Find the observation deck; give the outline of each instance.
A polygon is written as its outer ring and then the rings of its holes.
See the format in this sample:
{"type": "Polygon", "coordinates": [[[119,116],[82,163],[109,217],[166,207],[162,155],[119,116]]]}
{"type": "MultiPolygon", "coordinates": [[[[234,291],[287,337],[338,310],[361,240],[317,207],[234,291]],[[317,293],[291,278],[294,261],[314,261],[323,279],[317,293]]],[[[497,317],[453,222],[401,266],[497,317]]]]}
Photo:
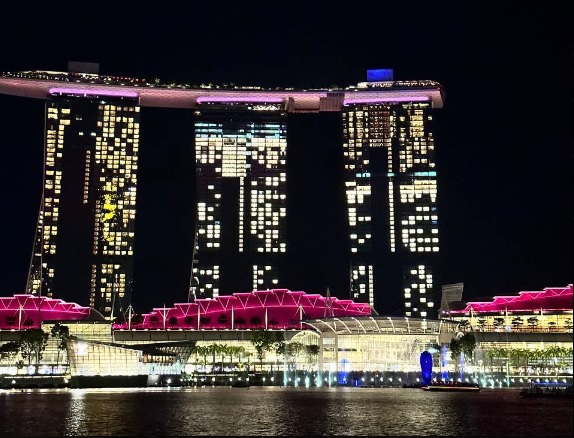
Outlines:
{"type": "Polygon", "coordinates": [[[390,104],[414,102],[429,102],[433,108],[442,108],[444,99],[444,89],[438,82],[429,80],[363,82],[344,88],[307,89],[277,88],[270,89],[254,86],[237,86],[233,85],[215,86],[211,84],[191,85],[187,84],[163,83],[157,79],[153,81],[126,77],[108,76],[90,73],[75,73],[44,71],[11,72],[0,74],[0,94],[45,100],[56,94],[101,97],[114,97],[137,98],[142,107],[186,108],[193,109],[199,108],[202,104],[247,104],[260,105],[279,104],[286,112],[294,113],[339,112],[345,105],[356,104],[390,104]]]}

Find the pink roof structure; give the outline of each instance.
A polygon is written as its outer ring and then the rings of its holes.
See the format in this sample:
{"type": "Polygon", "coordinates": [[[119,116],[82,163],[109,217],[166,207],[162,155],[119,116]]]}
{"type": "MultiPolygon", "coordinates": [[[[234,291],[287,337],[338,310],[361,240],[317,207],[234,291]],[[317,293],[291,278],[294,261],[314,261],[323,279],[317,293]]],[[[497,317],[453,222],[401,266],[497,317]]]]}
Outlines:
{"type": "Polygon", "coordinates": [[[188,330],[201,329],[301,329],[300,321],[325,317],[366,316],[371,315],[371,309],[368,303],[356,303],[351,300],[341,300],[334,297],[325,297],[321,295],[283,289],[274,289],[270,290],[238,293],[227,296],[221,296],[214,299],[197,299],[193,302],[174,304],[174,307],[154,308],[152,312],[143,314],[140,319],[133,317],[131,321],[113,325],[113,329],[184,329],[188,330]]]}
{"type": "Polygon", "coordinates": [[[573,307],[573,284],[570,284],[565,287],[548,287],[541,291],[521,291],[518,295],[508,296],[494,296],[493,301],[475,302],[468,302],[465,308],[460,310],[451,310],[449,314],[469,314],[471,311],[475,313],[514,312],[548,311],[553,312],[568,311],[572,311],[573,307]]]}
{"type": "Polygon", "coordinates": [[[88,319],[93,311],[90,307],[82,307],[75,303],[67,303],[60,299],[54,299],[46,297],[40,297],[29,294],[16,294],[11,297],[0,297],[0,329],[13,329],[18,330],[32,328],[40,328],[42,322],[57,321],[79,321],[88,319]]]}

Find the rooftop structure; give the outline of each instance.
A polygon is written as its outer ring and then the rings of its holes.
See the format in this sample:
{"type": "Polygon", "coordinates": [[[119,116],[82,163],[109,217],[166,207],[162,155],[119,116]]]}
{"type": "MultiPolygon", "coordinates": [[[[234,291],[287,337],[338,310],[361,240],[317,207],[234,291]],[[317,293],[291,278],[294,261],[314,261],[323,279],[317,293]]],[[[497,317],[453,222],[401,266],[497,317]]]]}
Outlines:
{"type": "MultiPolygon", "coordinates": [[[[290,245],[301,232],[287,227],[293,210],[306,200],[292,197],[287,189],[290,181],[290,157],[308,154],[307,149],[323,142],[342,158],[343,174],[336,190],[346,198],[335,219],[346,219],[347,242],[342,266],[348,266],[348,283],[344,278],[335,295],[366,304],[380,314],[404,315],[410,318],[433,318],[437,315],[440,249],[437,177],[433,110],[443,107],[444,93],[440,83],[430,80],[395,81],[391,69],[369,70],[366,81],[349,86],[317,89],[265,88],[256,86],[167,84],[157,80],[101,75],[97,65],[73,63],[68,72],[28,71],[0,75],[0,93],[46,101],[45,127],[44,184],[26,293],[88,304],[112,321],[127,305],[135,302],[132,292],[140,293],[134,267],[140,150],[147,148],[140,136],[142,107],[191,109],[192,123],[181,128],[194,130],[196,217],[183,218],[195,232],[188,297],[213,298],[232,294],[234,290],[260,290],[292,287],[296,253],[290,245]],[[290,136],[294,113],[320,113],[332,113],[337,121],[317,138],[290,136]]],[[[317,196],[310,186],[304,196],[317,196]]]]}
{"type": "Polygon", "coordinates": [[[267,89],[255,86],[237,86],[233,85],[215,86],[211,84],[191,85],[187,84],[163,83],[159,80],[151,80],[87,73],[43,71],[25,71],[23,72],[6,72],[0,75],[0,93],[5,94],[38,99],[49,99],[52,94],[71,94],[81,96],[114,96],[137,97],[142,107],[188,108],[195,109],[201,103],[265,102],[270,103],[283,103],[287,112],[306,112],[341,111],[343,104],[369,103],[430,102],[433,108],[442,108],[444,95],[442,87],[438,82],[430,80],[362,82],[346,88],[324,89],[267,89]]]}
{"type": "Polygon", "coordinates": [[[42,324],[47,322],[68,321],[104,320],[103,316],[93,309],[89,307],[78,306],[78,304],[66,302],[60,299],[56,299],[45,297],[40,297],[27,294],[16,294],[11,297],[0,297],[0,330],[24,330],[32,328],[40,328],[42,324]]]}
{"type": "Polygon", "coordinates": [[[544,310],[559,311],[573,311],[573,285],[570,284],[565,287],[549,287],[545,288],[541,291],[524,291],[520,292],[516,295],[494,296],[491,301],[473,301],[467,302],[466,306],[462,309],[455,309],[448,311],[452,315],[497,313],[504,312],[543,312],[544,310]]]}
{"type": "Polygon", "coordinates": [[[113,324],[113,329],[184,329],[188,330],[213,329],[274,329],[278,330],[289,329],[303,329],[302,321],[324,317],[362,317],[371,315],[371,309],[367,303],[356,303],[351,300],[340,300],[334,297],[325,297],[318,294],[310,294],[300,291],[291,291],[284,289],[274,289],[270,290],[240,293],[209,299],[197,299],[191,303],[177,303],[171,308],[155,308],[152,312],[143,314],[138,320],[131,319],[126,322],[113,324]]]}

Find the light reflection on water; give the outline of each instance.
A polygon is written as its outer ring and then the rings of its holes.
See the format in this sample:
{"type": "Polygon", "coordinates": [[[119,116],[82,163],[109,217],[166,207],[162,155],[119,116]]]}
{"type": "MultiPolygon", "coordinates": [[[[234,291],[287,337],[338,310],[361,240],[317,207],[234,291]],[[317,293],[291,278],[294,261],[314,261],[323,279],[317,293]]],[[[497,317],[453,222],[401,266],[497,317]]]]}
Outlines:
{"type": "Polygon", "coordinates": [[[573,400],[522,399],[516,390],[482,390],[478,393],[433,393],[414,389],[392,388],[299,388],[253,387],[249,388],[208,387],[202,388],[97,389],[19,390],[0,391],[0,433],[4,436],[26,435],[31,436],[182,436],[186,435],[227,436],[438,436],[572,436],[573,400]]]}

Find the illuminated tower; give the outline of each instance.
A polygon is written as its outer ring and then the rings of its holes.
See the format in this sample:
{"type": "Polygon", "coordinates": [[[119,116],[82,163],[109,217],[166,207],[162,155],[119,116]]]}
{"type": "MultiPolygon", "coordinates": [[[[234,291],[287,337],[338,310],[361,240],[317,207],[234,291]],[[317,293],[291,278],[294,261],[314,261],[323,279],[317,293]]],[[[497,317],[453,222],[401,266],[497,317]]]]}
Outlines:
{"type": "Polygon", "coordinates": [[[269,101],[254,102],[244,101],[229,102],[198,99],[199,108],[195,112],[195,143],[197,204],[196,249],[194,275],[199,281],[196,290],[198,297],[215,297],[239,291],[257,290],[279,287],[286,281],[281,276],[280,267],[284,261],[286,250],[286,209],[287,187],[286,163],[287,139],[287,114],[282,103],[269,101]]]}
{"type": "Polygon", "coordinates": [[[28,293],[89,305],[107,317],[118,314],[123,301],[127,306],[131,301],[131,288],[134,247],[134,229],[136,213],[137,164],[138,158],[140,108],[136,93],[129,91],[108,91],[80,87],[53,87],[46,102],[44,170],[43,191],[27,287],[28,293]]]}
{"type": "Polygon", "coordinates": [[[439,247],[437,199],[437,181],[432,120],[433,102],[423,95],[402,95],[402,88],[413,84],[392,81],[392,71],[370,71],[370,81],[361,85],[370,89],[394,89],[396,93],[386,99],[346,99],[343,108],[343,142],[345,166],[345,180],[348,212],[351,268],[351,299],[368,303],[387,314],[402,314],[407,317],[436,317],[435,301],[440,286],[437,282],[439,247]]]}
{"type": "MultiPolygon", "coordinates": [[[[185,267],[184,292],[162,290],[157,293],[210,297],[257,289],[292,287],[298,264],[287,258],[287,120],[290,116],[290,156],[312,157],[320,145],[329,144],[325,151],[344,151],[332,169],[333,183],[329,188],[341,194],[344,189],[349,231],[349,278],[346,273],[334,293],[370,304],[379,314],[432,317],[437,302],[439,241],[432,110],[443,107],[443,87],[433,80],[394,81],[390,70],[369,70],[367,81],[346,87],[301,89],[173,84],[159,81],[88,73],[38,70],[0,73],[0,94],[47,100],[44,187],[27,291],[92,306],[108,317],[122,304],[130,303],[134,234],[140,107],[191,109],[194,119],[189,125],[195,137],[196,218],[188,218],[190,230],[195,230],[191,271],[185,267]],[[313,135],[298,137],[300,122],[307,124],[314,116],[313,135]],[[322,123],[332,119],[328,113],[343,114],[336,124],[322,123]],[[335,175],[344,172],[344,188],[335,175]],[[316,133],[322,141],[311,140],[316,133]]],[[[329,263],[312,254],[300,230],[293,227],[298,214],[290,215],[290,232],[298,233],[290,243],[291,258],[300,245],[315,263],[329,263]]],[[[290,208],[298,209],[310,197],[321,196],[312,177],[300,195],[291,198],[290,208]]],[[[333,216],[325,219],[332,226],[341,216],[337,196],[331,199],[333,216]]],[[[304,226],[335,230],[329,245],[345,232],[309,221],[304,226]]],[[[337,244],[324,250],[340,255],[337,244]]],[[[182,190],[181,203],[189,203],[189,196],[182,190]]],[[[304,175],[315,176],[313,162],[304,175]]],[[[170,143],[181,139],[170,131],[170,143]]]]}

